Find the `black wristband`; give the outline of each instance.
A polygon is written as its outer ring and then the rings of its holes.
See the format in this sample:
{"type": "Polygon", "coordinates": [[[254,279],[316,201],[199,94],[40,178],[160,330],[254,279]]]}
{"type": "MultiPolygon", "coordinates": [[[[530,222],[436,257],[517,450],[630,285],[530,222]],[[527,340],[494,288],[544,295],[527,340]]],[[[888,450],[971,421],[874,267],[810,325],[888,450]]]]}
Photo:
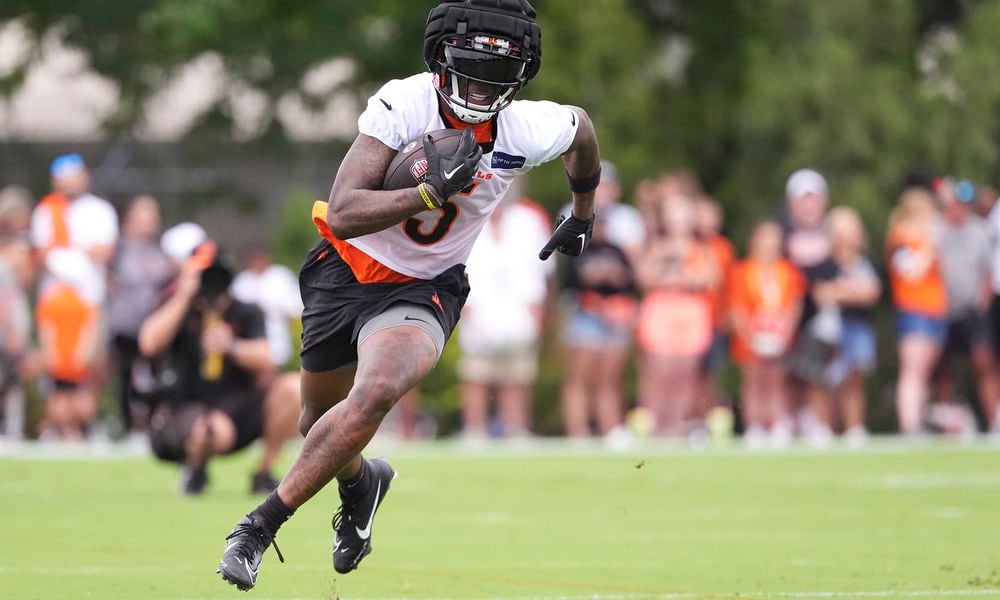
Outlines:
{"type": "Polygon", "coordinates": [[[587,177],[578,179],[571,176],[568,172],[566,173],[570,188],[572,192],[582,194],[594,191],[599,185],[601,178],[601,170],[600,166],[595,173],[587,177]]]}

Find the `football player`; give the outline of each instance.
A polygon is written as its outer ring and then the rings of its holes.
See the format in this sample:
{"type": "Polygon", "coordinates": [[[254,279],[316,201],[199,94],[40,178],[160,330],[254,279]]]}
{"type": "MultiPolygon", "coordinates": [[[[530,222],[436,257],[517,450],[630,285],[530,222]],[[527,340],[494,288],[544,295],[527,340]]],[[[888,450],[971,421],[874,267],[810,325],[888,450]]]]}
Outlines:
{"type": "Polygon", "coordinates": [[[428,14],[423,52],[429,72],[388,82],[371,98],[359,120],[359,134],[339,167],[327,204],[320,203],[313,217],[324,239],[306,257],[299,277],[304,302],[300,430],[306,437],[302,451],[275,492],[241,520],[230,534],[218,569],[224,579],[245,591],[255,585],[263,553],[273,543],[279,527],[304,503],[335,478],[339,481],[341,505],[334,517],[333,565],[338,573],[350,573],[371,550],[373,519],[396,473],[385,459],[366,459],[361,454],[392,406],[434,367],[455,325],[469,290],[464,265],[478,235],[513,180],[537,166],[561,156],[573,196],[572,214],[560,222],[539,256],[545,261],[555,250],[575,257],[586,249],[592,233],[594,191],[600,180],[600,153],[592,124],[584,109],[542,101],[519,101],[514,97],[538,72],[541,65],[541,31],[528,0],[444,0],[428,14]],[[420,184],[408,189],[382,190],[387,167],[399,151],[413,141],[424,144],[427,171],[420,184]],[[447,127],[464,131],[456,152],[441,153],[427,134],[447,127]]]}

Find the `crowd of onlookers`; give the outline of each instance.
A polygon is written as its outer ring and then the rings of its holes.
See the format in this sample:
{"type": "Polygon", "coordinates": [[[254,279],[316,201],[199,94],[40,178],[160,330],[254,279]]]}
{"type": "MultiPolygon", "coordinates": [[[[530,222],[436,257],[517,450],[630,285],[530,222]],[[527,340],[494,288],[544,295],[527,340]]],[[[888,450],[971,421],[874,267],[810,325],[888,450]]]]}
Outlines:
{"type": "MultiPolygon", "coordinates": [[[[577,258],[545,263],[536,258],[554,226],[550,215],[515,186],[486,225],[467,264],[472,289],[458,333],[462,433],[466,440],[530,435],[542,343],[548,331],[557,331],[562,376],[559,402],[565,434],[577,438],[600,434],[612,445],[626,445],[635,434],[699,438],[720,421],[729,428],[735,407],[746,445],[781,447],[797,435],[820,447],[840,432],[851,445],[866,440],[866,379],[877,365],[875,307],[886,294],[893,304],[899,368],[894,397],[901,432],[984,429],[1000,433],[995,313],[1000,292],[1000,212],[993,189],[945,178],[905,187],[891,211],[883,248],[870,247],[868,225],[852,207],[832,204],[827,183],[820,173],[804,168],[788,177],[783,205],[753,226],[743,253],[724,236],[724,213],[691,172],[677,171],[638,183],[628,204],[614,165],[605,162],[596,197],[597,218],[589,251],[577,258]],[[957,397],[954,358],[967,359],[977,385],[979,424],[957,397]],[[728,363],[739,370],[738,399],[727,399],[719,387],[720,371],[728,363]]],[[[0,191],[0,394],[5,435],[77,440],[91,433],[101,397],[114,389],[123,430],[147,433],[157,455],[185,464],[185,488],[196,493],[207,484],[206,459],[264,438],[266,452],[254,484],[260,491],[274,485],[268,469],[282,443],[295,434],[296,375],[282,372],[294,356],[292,328],[302,308],[295,273],[274,263],[263,245],[242,249],[243,270],[236,274],[201,226],[185,222],[162,232],[158,201],[150,196],[135,197],[119,214],[109,202],[91,193],[88,169],[79,155],[67,154],[52,161],[52,191],[36,202],[26,189],[11,186],[0,191]],[[36,382],[45,407],[36,427],[25,428],[23,382],[36,382]]],[[[420,435],[416,391],[399,404],[398,419],[403,436],[420,435]]]]}
{"type": "Polygon", "coordinates": [[[465,435],[473,439],[496,433],[515,436],[530,432],[531,392],[548,315],[555,313],[561,348],[561,408],[565,433],[571,437],[602,435],[613,446],[625,444],[637,433],[704,440],[711,430],[730,429],[736,407],[745,443],[752,448],[784,446],[797,435],[822,448],[839,432],[850,445],[862,445],[868,438],[866,384],[878,361],[875,308],[886,294],[893,308],[899,369],[893,396],[902,433],[1000,431],[1000,378],[996,363],[996,298],[1000,297],[1000,212],[993,189],[947,178],[907,184],[892,209],[884,248],[870,247],[869,228],[855,208],[831,204],[827,181],[816,170],[802,169],[788,177],[784,201],[770,218],[754,223],[743,254],[723,234],[724,215],[720,205],[705,193],[694,173],[679,170],[637,184],[631,204],[625,203],[614,165],[605,162],[596,197],[597,218],[592,245],[581,258],[564,259],[558,273],[531,259],[552,226],[545,212],[529,200],[513,200],[489,223],[468,264],[472,289],[459,336],[465,435]],[[954,359],[967,359],[978,386],[978,412],[959,400],[954,359]],[[739,372],[738,401],[725,398],[719,388],[720,368],[732,364],[739,372]],[[629,410],[627,372],[635,364],[635,407],[629,410]],[[491,391],[497,400],[496,418],[488,428],[487,403],[491,391]],[[547,297],[558,297],[558,310],[546,311],[547,297]]]}

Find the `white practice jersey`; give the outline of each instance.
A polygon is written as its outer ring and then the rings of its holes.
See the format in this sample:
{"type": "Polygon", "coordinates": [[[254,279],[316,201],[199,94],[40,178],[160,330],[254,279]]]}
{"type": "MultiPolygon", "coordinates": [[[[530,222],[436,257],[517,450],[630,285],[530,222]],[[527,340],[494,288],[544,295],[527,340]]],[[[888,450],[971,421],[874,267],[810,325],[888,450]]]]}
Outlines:
{"type": "MultiPolygon", "coordinates": [[[[480,126],[492,129],[492,143],[482,143],[484,151],[471,191],[454,196],[444,208],[425,211],[402,223],[385,230],[351,239],[346,242],[380,263],[401,274],[421,279],[431,279],[453,266],[465,263],[481,230],[515,178],[567,151],[576,135],[578,117],[571,108],[548,101],[515,101],[491,122],[480,126]]],[[[369,99],[367,107],[359,119],[359,132],[377,139],[397,151],[412,142],[420,143],[425,133],[447,128],[439,110],[438,96],[430,72],[400,80],[391,80],[369,99]]]]}

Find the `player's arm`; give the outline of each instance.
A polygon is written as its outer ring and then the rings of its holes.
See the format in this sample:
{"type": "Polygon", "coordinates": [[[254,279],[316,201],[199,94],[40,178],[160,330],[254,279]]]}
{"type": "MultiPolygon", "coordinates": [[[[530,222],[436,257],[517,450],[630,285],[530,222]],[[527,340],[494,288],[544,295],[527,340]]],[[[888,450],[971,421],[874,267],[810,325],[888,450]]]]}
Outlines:
{"type": "Polygon", "coordinates": [[[600,153],[596,133],[588,114],[582,108],[570,106],[578,122],[577,129],[573,142],[562,157],[573,198],[573,207],[570,216],[557,222],[556,230],[539,255],[539,259],[546,260],[555,251],[572,256],[577,256],[585,250],[592,236],[594,216],[594,205],[595,191],[600,180],[600,153]]]}
{"type": "Polygon", "coordinates": [[[430,139],[423,141],[429,168],[424,182],[417,187],[398,190],[381,190],[386,171],[396,152],[376,138],[362,134],[358,136],[342,162],[330,194],[327,212],[327,221],[331,231],[336,237],[343,240],[387,229],[423,211],[441,207],[450,197],[470,184],[482,152],[469,129],[465,133],[455,154],[448,156],[439,154],[430,139]]]}
{"type": "Polygon", "coordinates": [[[579,122],[576,135],[570,147],[562,157],[565,169],[571,185],[573,200],[572,216],[582,220],[590,219],[594,213],[594,204],[595,192],[600,175],[600,154],[597,136],[592,122],[585,110],[574,106],[569,106],[571,110],[575,112],[579,122]],[[583,181],[583,185],[577,187],[576,182],[583,181]],[[589,188],[589,192],[576,190],[589,188]]]}

